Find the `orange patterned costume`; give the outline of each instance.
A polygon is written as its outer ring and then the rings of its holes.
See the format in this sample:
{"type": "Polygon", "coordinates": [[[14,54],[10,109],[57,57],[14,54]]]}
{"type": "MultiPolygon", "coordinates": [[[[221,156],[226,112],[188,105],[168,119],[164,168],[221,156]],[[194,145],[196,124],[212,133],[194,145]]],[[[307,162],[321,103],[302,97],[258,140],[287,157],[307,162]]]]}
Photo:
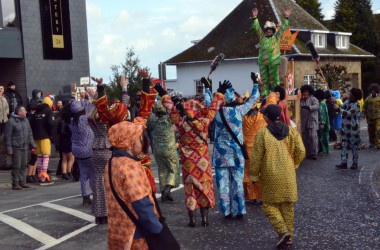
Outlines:
{"type": "MultiPolygon", "coordinates": [[[[96,100],[95,104],[96,106],[101,120],[110,127],[113,125],[122,121],[127,121],[129,117],[128,116],[128,111],[127,106],[123,103],[119,101],[113,102],[109,105],[107,101],[107,97],[105,95],[96,100]]],[[[149,94],[142,91],[141,94],[141,106],[139,110],[138,116],[146,120],[148,119],[155,100],[156,94],[149,94]]],[[[154,193],[156,193],[157,187],[156,189],[155,179],[150,168],[150,164],[151,160],[148,154],[141,161],[142,165],[146,171],[146,174],[148,178],[154,193]]]]}
{"type": "Polygon", "coordinates": [[[213,185],[212,171],[210,161],[208,146],[204,141],[207,140],[208,128],[214,117],[224,102],[224,95],[218,92],[210,105],[207,109],[197,101],[191,99],[185,103],[184,107],[190,118],[196,118],[190,122],[197,130],[204,140],[201,139],[194,131],[193,129],[179,113],[168,95],[162,96],[162,104],[169,112],[171,121],[175,124],[180,135],[180,156],[182,164],[183,181],[186,198],[185,203],[188,210],[193,211],[198,208],[213,208],[215,204],[213,185]]]}
{"type": "MultiPolygon", "coordinates": [[[[253,115],[248,115],[244,116],[243,121],[243,132],[244,142],[248,151],[249,159],[245,161],[244,172],[243,187],[244,185],[245,200],[250,200],[261,199],[261,185],[257,181],[254,185],[250,179],[250,160],[252,156],[254,140],[256,135],[259,130],[267,126],[265,119],[262,113],[258,109],[257,114],[253,115]]],[[[276,93],[272,92],[269,95],[266,105],[271,104],[276,104],[278,97],[276,93]]],[[[251,108],[255,110],[257,103],[251,108]]]]}

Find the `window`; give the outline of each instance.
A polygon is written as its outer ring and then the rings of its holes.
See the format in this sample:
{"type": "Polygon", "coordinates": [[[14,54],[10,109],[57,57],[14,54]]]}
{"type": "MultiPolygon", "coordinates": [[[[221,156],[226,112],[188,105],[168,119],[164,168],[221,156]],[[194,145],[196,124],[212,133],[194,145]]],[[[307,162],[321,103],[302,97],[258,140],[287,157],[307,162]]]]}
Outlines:
{"type": "Polygon", "coordinates": [[[16,9],[15,0],[0,0],[0,26],[1,28],[6,27],[18,27],[17,17],[16,13],[16,9]]]}
{"type": "Polygon", "coordinates": [[[202,82],[200,80],[196,80],[195,82],[196,88],[196,93],[194,94],[199,95],[203,95],[204,90],[204,86],[202,82]]]}
{"type": "Polygon", "coordinates": [[[304,75],[304,85],[312,85],[310,86],[316,87],[315,78],[317,77],[314,75],[304,75]]]}
{"type": "Polygon", "coordinates": [[[341,49],[348,49],[349,43],[349,38],[348,36],[338,35],[336,37],[336,48],[341,49]]]}
{"type": "Polygon", "coordinates": [[[325,48],[326,46],[326,35],[324,34],[319,34],[316,33],[312,34],[311,38],[313,43],[316,48],[325,48]]]}

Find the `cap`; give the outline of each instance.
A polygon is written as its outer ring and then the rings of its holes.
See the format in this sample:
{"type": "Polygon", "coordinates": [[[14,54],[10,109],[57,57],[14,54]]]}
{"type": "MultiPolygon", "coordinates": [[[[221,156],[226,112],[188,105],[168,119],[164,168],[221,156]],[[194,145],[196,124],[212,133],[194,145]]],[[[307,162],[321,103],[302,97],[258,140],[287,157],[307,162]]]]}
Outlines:
{"type": "Polygon", "coordinates": [[[266,107],[266,108],[261,111],[263,115],[273,122],[276,121],[280,120],[281,113],[281,109],[277,105],[271,104],[266,107]]]}

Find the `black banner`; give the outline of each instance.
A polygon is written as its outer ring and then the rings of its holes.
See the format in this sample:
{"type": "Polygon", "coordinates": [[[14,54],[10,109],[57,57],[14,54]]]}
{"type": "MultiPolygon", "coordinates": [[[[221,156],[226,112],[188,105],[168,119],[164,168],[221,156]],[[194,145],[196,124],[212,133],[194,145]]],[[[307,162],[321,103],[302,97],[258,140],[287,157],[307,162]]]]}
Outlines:
{"type": "Polygon", "coordinates": [[[72,49],[70,19],[69,0],[40,0],[41,24],[42,29],[43,51],[44,55],[44,59],[69,60],[73,59],[72,49]]]}

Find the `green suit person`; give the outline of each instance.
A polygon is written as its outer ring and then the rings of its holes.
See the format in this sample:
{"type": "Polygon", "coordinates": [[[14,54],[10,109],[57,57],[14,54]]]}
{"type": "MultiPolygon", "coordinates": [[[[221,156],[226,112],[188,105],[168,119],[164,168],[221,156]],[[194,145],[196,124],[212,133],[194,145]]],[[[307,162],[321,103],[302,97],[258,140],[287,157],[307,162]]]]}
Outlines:
{"type": "Polygon", "coordinates": [[[279,30],[276,29],[276,26],[273,22],[267,21],[264,26],[264,32],[261,28],[257,17],[258,13],[258,9],[253,7],[252,11],[253,19],[252,28],[259,37],[260,41],[260,49],[259,54],[258,63],[260,71],[262,86],[260,89],[261,95],[265,96],[269,95],[269,92],[280,83],[279,78],[280,53],[280,49],[279,45],[281,37],[290,24],[288,19],[291,13],[291,9],[287,8],[284,13],[285,17],[280,26],[279,30]]]}

